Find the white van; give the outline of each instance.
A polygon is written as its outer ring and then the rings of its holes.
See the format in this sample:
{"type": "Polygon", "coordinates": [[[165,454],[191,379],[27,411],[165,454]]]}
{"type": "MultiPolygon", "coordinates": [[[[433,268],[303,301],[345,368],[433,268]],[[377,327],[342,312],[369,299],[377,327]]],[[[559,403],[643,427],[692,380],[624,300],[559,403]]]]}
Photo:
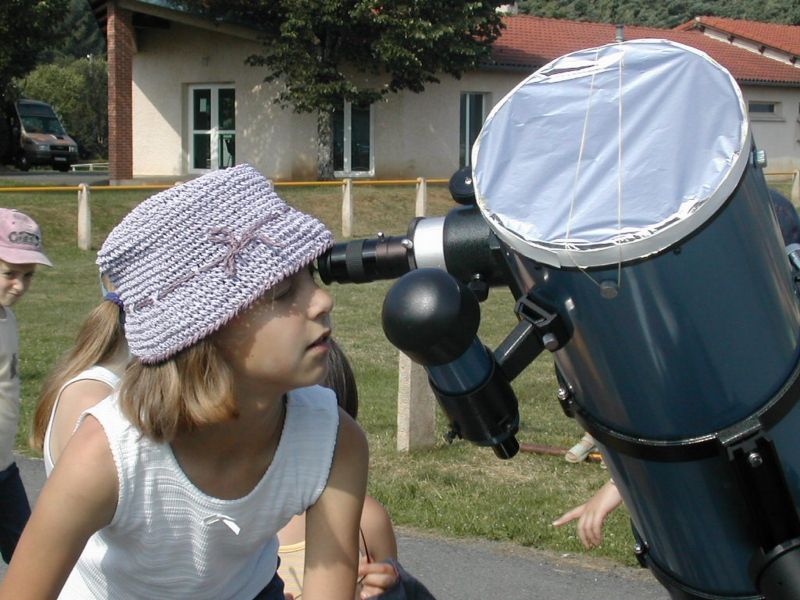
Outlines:
{"type": "Polygon", "coordinates": [[[67,133],[51,106],[45,102],[27,99],[17,100],[14,106],[14,122],[12,126],[12,135],[19,140],[18,144],[14,144],[15,162],[20,169],[24,171],[35,165],[48,165],[60,171],[68,171],[71,165],[78,161],[78,151],[77,144],[67,133]]]}

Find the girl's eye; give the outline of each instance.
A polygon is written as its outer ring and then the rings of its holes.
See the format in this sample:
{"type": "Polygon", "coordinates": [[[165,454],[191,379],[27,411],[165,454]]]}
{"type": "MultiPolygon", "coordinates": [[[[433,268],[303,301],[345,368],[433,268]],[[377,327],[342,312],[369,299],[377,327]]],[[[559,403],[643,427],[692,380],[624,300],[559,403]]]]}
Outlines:
{"type": "Polygon", "coordinates": [[[273,293],[273,300],[278,300],[283,298],[288,297],[293,288],[290,280],[284,280],[275,287],[273,293]]]}

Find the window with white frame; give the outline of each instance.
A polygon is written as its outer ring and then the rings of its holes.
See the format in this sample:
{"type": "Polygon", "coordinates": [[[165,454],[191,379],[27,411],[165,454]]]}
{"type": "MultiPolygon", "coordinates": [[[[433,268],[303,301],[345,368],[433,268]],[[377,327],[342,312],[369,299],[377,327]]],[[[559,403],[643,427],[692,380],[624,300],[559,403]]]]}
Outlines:
{"type": "Polygon", "coordinates": [[[750,120],[783,120],[781,103],[772,101],[748,101],[748,112],[750,120]]]}
{"type": "Polygon", "coordinates": [[[472,147],[482,127],[488,106],[488,93],[462,92],[460,99],[460,131],[459,154],[459,168],[471,165],[471,155],[472,147]]]}
{"type": "Polygon", "coordinates": [[[189,87],[189,125],[190,129],[189,152],[189,172],[199,172],[230,167],[235,164],[235,88],[229,85],[209,84],[198,84],[189,87]]]}
{"type": "Polygon", "coordinates": [[[372,105],[359,105],[344,101],[342,109],[334,111],[333,120],[333,150],[334,174],[338,177],[347,177],[370,176],[374,175],[373,110],[372,105]]]}

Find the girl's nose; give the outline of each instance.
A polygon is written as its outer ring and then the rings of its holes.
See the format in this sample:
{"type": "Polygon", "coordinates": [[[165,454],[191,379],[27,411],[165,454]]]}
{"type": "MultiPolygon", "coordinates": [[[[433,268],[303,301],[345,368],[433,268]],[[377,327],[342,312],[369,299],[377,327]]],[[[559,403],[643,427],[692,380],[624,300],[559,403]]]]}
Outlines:
{"type": "Polygon", "coordinates": [[[315,289],[313,290],[310,305],[311,318],[315,319],[321,316],[330,314],[334,305],[334,301],[330,294],[324,289],[315,284],[315,289]]]}

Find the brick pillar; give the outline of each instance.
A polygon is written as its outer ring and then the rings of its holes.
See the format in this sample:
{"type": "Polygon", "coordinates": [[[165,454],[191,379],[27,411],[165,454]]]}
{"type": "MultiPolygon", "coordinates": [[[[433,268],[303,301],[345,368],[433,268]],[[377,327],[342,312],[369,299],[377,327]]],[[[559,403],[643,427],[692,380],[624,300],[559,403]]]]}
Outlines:
{"type": "Polygon", "coordinates": [[[114,0],[108,0],[107,5],[108,81],[108,132],[109,154],[109,177],[112,182],[133,179],[132,161],[132,67],[134,48],[134,33],[132,23],[132,13],[119,7],[114,0]]]}

